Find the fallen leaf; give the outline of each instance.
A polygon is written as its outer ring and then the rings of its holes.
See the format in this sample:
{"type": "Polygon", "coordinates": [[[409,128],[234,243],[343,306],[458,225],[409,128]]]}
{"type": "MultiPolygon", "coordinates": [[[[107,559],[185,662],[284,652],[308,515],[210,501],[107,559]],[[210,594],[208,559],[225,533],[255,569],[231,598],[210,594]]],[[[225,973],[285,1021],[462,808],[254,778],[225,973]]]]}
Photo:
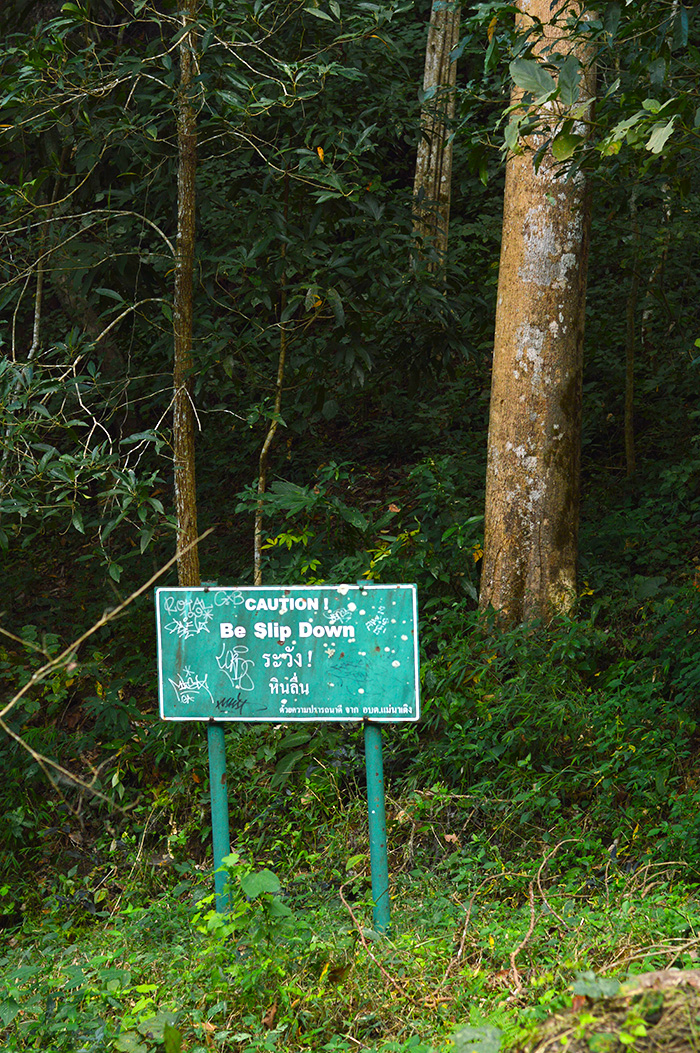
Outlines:
{"type": "Polygon", "coordinates": [[[276,1000],[264,1015],[261,1022],[262,1026],[270,1030],[273,1028],[278,1005],[276,1000]]]}

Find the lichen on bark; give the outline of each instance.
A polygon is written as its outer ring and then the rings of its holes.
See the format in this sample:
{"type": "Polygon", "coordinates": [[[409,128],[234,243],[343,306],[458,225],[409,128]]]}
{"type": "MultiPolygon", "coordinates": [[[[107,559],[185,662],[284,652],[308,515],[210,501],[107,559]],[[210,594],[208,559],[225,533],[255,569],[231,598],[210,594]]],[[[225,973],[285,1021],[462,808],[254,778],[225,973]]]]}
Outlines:
{"type": "MultiPolygon", "coordinates": [[[[589,229],[588,189],[583,175],[568,178],[547,148],[540,155],[539,168],[533,164],[533,155],[545,143],[539,134],[525,143],[525,149],[507,159],[489,427],[484,554],[479,606],[496,608],[503,622],[520,622],[568,610],[575,600],[579,494],[580,431],[584,317],[589,229]]],[[[568,4],[550,5],[550,0],[531,0],[519,17],[521,30],[539,21],[543,31],[533,50],[544,59],[551,50],[575,49],[574,43],[561,39],[561,16],[568,4]]],[[[593,72],[589,63],[581,84],[581,101],[593,96],[593,72]]],[[[577,52],[584,66],[587,55],[577,52]]]]}

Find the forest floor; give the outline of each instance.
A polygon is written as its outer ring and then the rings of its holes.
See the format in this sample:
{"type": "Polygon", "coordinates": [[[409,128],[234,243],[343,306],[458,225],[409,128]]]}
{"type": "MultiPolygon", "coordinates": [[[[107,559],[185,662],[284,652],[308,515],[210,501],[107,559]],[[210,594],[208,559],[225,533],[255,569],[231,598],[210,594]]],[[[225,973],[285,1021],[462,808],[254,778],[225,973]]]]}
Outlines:
{"type": "MultiPolygon", "coordinates": [[[[227,915],[215,913],[208,864],[188,860],[185,846],[174,856],[155,857],[140,845],[113,844],[111,859],[91,868],[80,863],[81,845],[72,845],[76,864],[53,886],[45,873],[19,903],[7,885],[0,890],[7,910],[0,940],[0,1044],[7,1053],[41,1049],[59,1053],[257,1053],[261,1051],[345,1051],[495,1053],[500,1049],[548,1050],[686,1049],[680,1042],[681,998],[694,1036],[696,990],[632,991],[619,983],[654,970],[684,969],[691,978],[699,956],[700,902],[690,871],[679,864],[623,866],[590,841],[572,837],[573,857],[562,846],[542,846],[540,857],[511,866],[473,857],[460,836],[413,828],[412,851],[393,858],[391,930],[383,937],[373,930],[367,855],[361,840],[361,800],[350,803],[321,848],[297,857],[294,867],[245,840],[227,860],[233,906],[227,915]],[[661,1020],[674,1029],[673,1045],[653,1044],[648,1036],[662,1034],[661,1020]],[[438,836],[442,842],[437,862],[429,842],[438,836]]],[[[394,839],[401,842],[401,811],[411,812],[411,800],[392,802],[394,839]]]]}

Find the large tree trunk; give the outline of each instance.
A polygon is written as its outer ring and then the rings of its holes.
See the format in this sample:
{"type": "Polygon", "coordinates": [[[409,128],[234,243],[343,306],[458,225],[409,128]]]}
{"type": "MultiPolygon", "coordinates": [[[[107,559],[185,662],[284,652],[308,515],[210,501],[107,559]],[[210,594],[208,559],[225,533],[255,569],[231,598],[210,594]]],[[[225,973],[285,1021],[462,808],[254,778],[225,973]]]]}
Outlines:
{"type": "Polygon", "coordinates": [[[193,283],[196,205],[195,179],[197,154],[196,117],[192,99],[193,81],[196,70],[194,19],[198,0],[184,0],[182,12],[183,26],[192,25],[180,41],[180,83],[177,124],[179,161],[177,182],[178,202],[178,218],[173,307],[174,347],[173,381],[174,391],[173,424],[173,459],[175,504],[177,524],[178,580],[181,586],[198,586],[200,582],[198,550],[196,544],[183,552],[197,537],[197,518],[192,380],[193,283]]]}
{"type": "MultiPolygon", "coordinates": [[[[507,163],[488,440],[484,556],[479,606],[496,608],[504,623],[516,623],[569,610],[575,598],[579,501],[580,436],[584,313],[590,221],[586,183],[581,173],[569,179],[562,175],[548,149],[536,171],[532,151],[542,146],[542,137],[533,136],[522,153],[509,156],[507,163]]],[[[556,51],[572,50],[552,23],[566,8],[568,2],[551,4],[549,0],[531,0],[518,20],[523,31],[540,19],[545,28],[534,52],[547,54],[556,38],[556,51]]],[[[580,100],[593,97],[593,73],[589,65],[581,86],[580,100]]],[[[548,103],[545,116],[550,124],[559,104],[548,103]]]]}
{"type": "Polygon", "coordinates": [[[461,4],[452,0],[433,0],[426,52],[423,89],[425,98],[421,116],[421,138],[418,147],[414,185],[415,230],[425,244],[431,244],[437,258],[428,265],[435,271],[442,266],[447,249],[451,194],[452,156],[452,142],[450,138],[450,123],[454,117],[457,64],[451,58],[451,52],[458,44],[461,4]]]}

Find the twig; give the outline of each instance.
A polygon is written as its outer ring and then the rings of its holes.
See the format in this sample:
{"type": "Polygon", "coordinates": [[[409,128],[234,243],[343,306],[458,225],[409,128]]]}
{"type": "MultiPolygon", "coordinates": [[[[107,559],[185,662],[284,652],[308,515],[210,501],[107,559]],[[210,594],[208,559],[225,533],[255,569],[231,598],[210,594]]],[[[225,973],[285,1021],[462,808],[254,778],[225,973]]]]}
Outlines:
{"type": "MultiPolygon", "coordinates": [[[[126,881],[130,881],[139,863],[148,829],[152,819],[157,810],[156,806],[154,805],[148,816],[138,844],[136,858],[126,881]]],[[[112,917],[118,911],[124,894],[120,893],[110,912],[112,917]]]]}
{"type": "Polygon", "coordinates": [[[358,934],[360,941],[368,956],[377,967],[388,982],[397,992],[403,996],[406,994],[405,990],[387,971],[380,963],[371,950],[362,928],[352,909],[343,894],[343,888],[351,882],[345,882],[339,889],[340,899],[347,910],[358,934]]]}
{"type": "Polygon", "coordinates": [[[469,924],[473,906],[478,890],[476,891],[470,899],[461,935],[459,946],[457,952],[452,958],[448,964],[443,976],[442,984],[444,984],[453,970],[461,960],[464,950],[466,939],[466,935],[469,924]]]}
{"type": "MultiPolygon", "coordinates": [[[[58,790],[58,786],[50,771],[56,772],[71,783],[81,787],[111,806],[123,812],[124,810],[94,786],[97,772],[91,782],[87,782],[74,774],[55,761],[34,749],[8,725],[4,718],[19,702],[31,687],[40,682],[56,668],[73,660],[80,645],[99,629],[114,619],[137,598],[149,589],[177,560],[182,553],[178,553],[149,578],[147,582],[129,596],[116,607],[104,613],[102,617],[57,656],[45,663],[0,711],[0,729],[21,746],[38,764],[54,788],[58,790]]],[[[187,546],[191,547],[201,541],[215,529],[211,528],[187,546]]],[[[0,627],[0,633],[14,639],[18,638],[0,627]]]]}
{"type": "MultiPolygon", "coordinates": [[[[471,915],[476,898],[485,886],[493,881],[493,876],[490,875],[482,881],[476,889],[471,897],[467,909],[467,915],[462,930],[459,946],[457,952],[448,964],[442,979],[443,985],[449,977],[453,970],[461,960],[466,942],[466,935],[470,920],[471,915]]],[[[455,902],[459,902],[454,896],[455,902]]]]}
{"type": "Polygon", "coordinates": [[[534,930],[536,920],[535,911],[534,884],[530,881],[529,888],[530,916],[530,924],[527,933],[521,942],[515,950],[511,952],[510,957],[511,973],[517,994],[522,990],[522,983],[519,972],[516,965],[516,958],[527,944],[534,930]]]}
{"type": "Polygon", "coordinates": [[[543,902],[547,910],[566,930],[571,931],[571,927],[551,906],[547,899],[541,883],[541,878],[542,872],[549,861],[556,853],[562,845],[568,842],[577,842],[578,838],[567,838],[557,843],[554,847],[544,858],[538,870],[536,878],[538,888],[543,902]]]}

